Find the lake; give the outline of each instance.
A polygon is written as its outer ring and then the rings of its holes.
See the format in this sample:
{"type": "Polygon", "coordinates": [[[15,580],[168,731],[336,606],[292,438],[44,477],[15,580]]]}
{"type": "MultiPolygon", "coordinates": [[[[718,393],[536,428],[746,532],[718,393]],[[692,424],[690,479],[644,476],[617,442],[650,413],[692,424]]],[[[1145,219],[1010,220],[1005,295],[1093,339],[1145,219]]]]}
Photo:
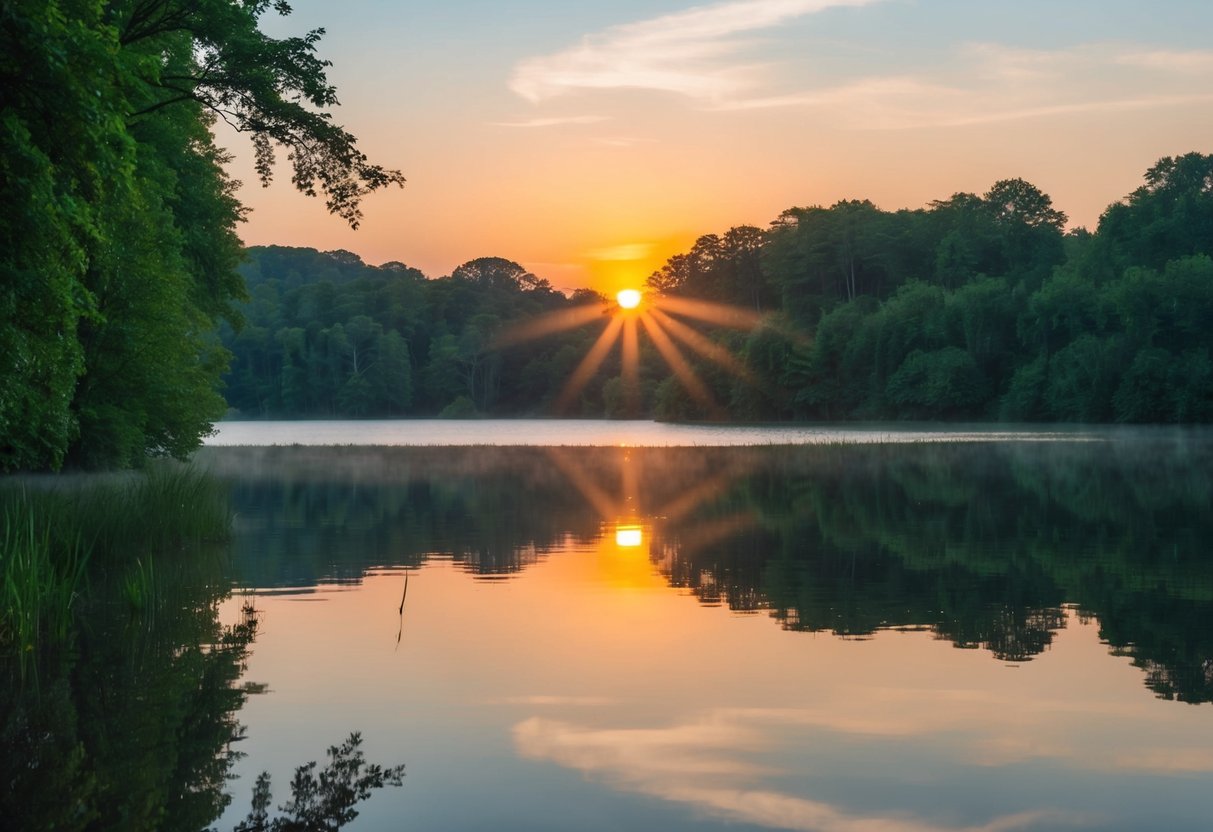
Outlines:
{"type": "Polygon", "coordinates": [[[1006,830],[1206,830],[1213,807],[1213,436],[1208,431],[1063,429],[731,428],[595,422],[307,423],[225,423],[197,460],[226,486],[234,516],[232,540],[214,552],[158,562],[165,600],[154,621],[90,620],[61,676],[48,672],[20,718],[46,722],[46,793],[27,800],[57,801],[79,747],[104,749],[117,763],[84,797],[127,828],[232,829],[247,817],[257,775],[269,772],[273,808],[291,799],[291,773],[358,731],[368,761],[407,767],[402,786],[373,790],[349,830],[821,830],[825,832],[1002,832],[1006,830]],[[176,679],[197,679],[184,695],[176,679]]]}

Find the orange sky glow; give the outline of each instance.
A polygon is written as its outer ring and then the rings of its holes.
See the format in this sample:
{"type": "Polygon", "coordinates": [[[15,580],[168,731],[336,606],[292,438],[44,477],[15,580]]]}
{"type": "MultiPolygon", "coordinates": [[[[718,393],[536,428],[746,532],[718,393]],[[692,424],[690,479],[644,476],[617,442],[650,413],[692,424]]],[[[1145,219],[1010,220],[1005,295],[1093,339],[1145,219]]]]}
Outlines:
{"type": "Polygon", "coordinates": [[[527,0],[506,4],[353,3],[339,14],[330,4],[301,0],[290,17],[264,21],[275,37],[326,27],[318,52],[335,63],[329,73],[343,103],[335,115],[374,161],[403,170],[408,185],[366,198],[362,228],[353,232],[316,201],[293,192],[284,167],[271,189],[258,188],[244,139],[219,129],[219,141],[236,155],[229,167],[253,213],[241,232],[246,243],[351,249],[372,265],[397,259],[438,278],[477,256],[514,259],[564,291],[587,286],[611,295],[642,282],[672,254],[688,249],[697,237],[746,223],[764,227],[786,208],[867,198],[883,209],[917,208],[960,191],[985,192],[997,179],[1023,177],[1047,192],[1075,226],[1094,227],[1103,208],[1137,188],[1144,170],[1164,155],[1213,151],[1213,53],[1202,38],[1213,26],[1213,6],[1189,0],[1144,4],[1119,0],[1005,4],[889,0],[731,0],[697,5],[690,1],[596,3],[554,14],[549,5],[527,0]]]}

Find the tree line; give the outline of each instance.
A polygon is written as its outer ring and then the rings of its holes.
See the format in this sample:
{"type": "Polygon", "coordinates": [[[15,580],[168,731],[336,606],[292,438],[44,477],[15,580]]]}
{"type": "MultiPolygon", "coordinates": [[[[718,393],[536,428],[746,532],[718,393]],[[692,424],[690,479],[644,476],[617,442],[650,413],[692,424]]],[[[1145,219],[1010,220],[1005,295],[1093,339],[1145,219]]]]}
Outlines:
{"type": "MultiPolygon", "coordinates": [[[[711,411],[688,394],[652,345],[640,339],[637,409],[629,410],[618,348],[606,359],[573,405],[557,415],[691,419],[779,420],[916,419],[1163,423],[1209,422],[1213,412],[1213,156],[1192,153],[1163,159],[1146,172],[1144,185],[1105,211],[1096,230],[1065,230],[1067,218],[1040,189],[1021,179],[999,180],[984,194],[959,193],[916,210],[884,211],[866,200],[788,209],[766,229],[744,226],[702,237],[648,278],[648,291],[738,306],[762,315],[762,323],[746,333],[693,325],[739,358],[747,371],[744,379],[689,351],[687,357],[720,406],[711,411]]],[[[526,319],[607,300],[585,289],[568,298],[515,262],[495,257],[475,259],[434,280],[398,261],[372,267],[350,252],[260,246],[248,250],[241,270],[250,292],[243,330],[225,329],[223,343],[235,355],[226,388],[227,402],[243,416],[549,415],[570,375],[610,320],[609,307],[597,323],[519,343],[501,336],[526,319]]]]}

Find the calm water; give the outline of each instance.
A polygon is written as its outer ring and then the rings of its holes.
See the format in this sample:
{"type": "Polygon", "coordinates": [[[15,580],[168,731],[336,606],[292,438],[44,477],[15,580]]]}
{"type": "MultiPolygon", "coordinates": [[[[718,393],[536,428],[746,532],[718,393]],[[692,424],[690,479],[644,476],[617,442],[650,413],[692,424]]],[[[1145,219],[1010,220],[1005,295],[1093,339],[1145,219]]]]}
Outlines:
{"type": "MultiPolygon", "coordinates": [[[[162,568],[171,598],[154,623],[92,623],[64,680],[47,673],[44,692],[21,718],[55,725],[56,715],[74,714],[72,726],[46,729],[46,802],[59,804],[76,747],[114,759],[109,782],[93,783],[90,798],[128,829],[159,806],[164,827],[231,829],[247,815],[255,777],[270,772],[275,806],[289,800],[291,772],[358,730],[370,761],[408,766],[403,786],[376,791],[348,829],[563,830],[821,830],[825,832],[1208,829],[1213,801],[1213,446],[1205,432],[1094,432],[1078,436],[933,443],[810,445],[799,447],[208,448],[200,460],[229,486],[236,525],[230,546],[211,557],[162,568]]],[[[561,444],[633,444],[627,438],[561,444]]]]}

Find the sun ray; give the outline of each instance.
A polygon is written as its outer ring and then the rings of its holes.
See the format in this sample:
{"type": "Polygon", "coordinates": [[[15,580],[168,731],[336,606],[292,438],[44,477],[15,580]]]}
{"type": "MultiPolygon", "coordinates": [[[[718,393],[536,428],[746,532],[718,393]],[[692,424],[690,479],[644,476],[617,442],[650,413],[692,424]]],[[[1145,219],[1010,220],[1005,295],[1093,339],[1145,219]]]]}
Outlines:
{"type": "Polygon", "coordinates": [[[684,492],[657,513],[669,523],[676,523],[703,504],[718,496],[742,474],[740,470],[730,469],[701,482],[694,487],[684,492]]]}
{"type": "Polygon", "coordinates": [[[606,328],[572,374],[555,402],[554,408],[558,413],[564,411],[571,402],[581,391],[602,364],[618,336],[623,325],[623,318],[614,315],[606,328]]]}
{"type": "Polygon", "coordinates": [[[594,508],[604,521],[619,519],[621,512],[619,505],[605,492],[594,483],[583,469],[566,451],[556,448],[548,448],[544,450],[555,466],[560,470],[573,486],[594,508]]]}
{"type": "Polygon", "coordinates": [[[721,409],[705,385],[696,374],[679,349],[655,320],[646,312],[640,315],[641,322],[654,345],[658,350],[667,364],[679,379],[688,394],[702,405],[716,418],[720,418],[721,409]]]}
{"type": "Polygon", "coordinates": [[[635,315],[627,315],[624,319],[622,349],[622,374],[625,414],[628,418],[635,418],[640,411],[639,364],[639,344],[637,323],[635,315]]]}
{"type": "Polygon", "coordinates": [[[655,308],[650,314],[674,337],[705,358],[717,364],[747,383],[757,385],[753,374],[729,351],[688,326],[655,308]]]}
{"type": "Polygon", "coordinates": [[[649,304],[665,311],[736,329],[751,329],[762,322],[762,316],[755,312],[737,307],[681,297],[664,295],[650,299],[649,304]]]}
{"type": "Polygon", "coordinates": [[[678,534],[679,551],[684,555],[689,555],[729,538],[741,531],[756,525],[757,519],[752,511],[738,513],[720,519],[707,521],[696,525],[694,530],[684,535],[678,534]]]}
{"type": "Polygon", "coordinates": [[[493,347],[504,347],[563,331],[583,326],[600,317],[608,308],[607,304],[595,303],[564,310],[559,310],[510,327],[497,337],[493,343],[493,347]]]}

